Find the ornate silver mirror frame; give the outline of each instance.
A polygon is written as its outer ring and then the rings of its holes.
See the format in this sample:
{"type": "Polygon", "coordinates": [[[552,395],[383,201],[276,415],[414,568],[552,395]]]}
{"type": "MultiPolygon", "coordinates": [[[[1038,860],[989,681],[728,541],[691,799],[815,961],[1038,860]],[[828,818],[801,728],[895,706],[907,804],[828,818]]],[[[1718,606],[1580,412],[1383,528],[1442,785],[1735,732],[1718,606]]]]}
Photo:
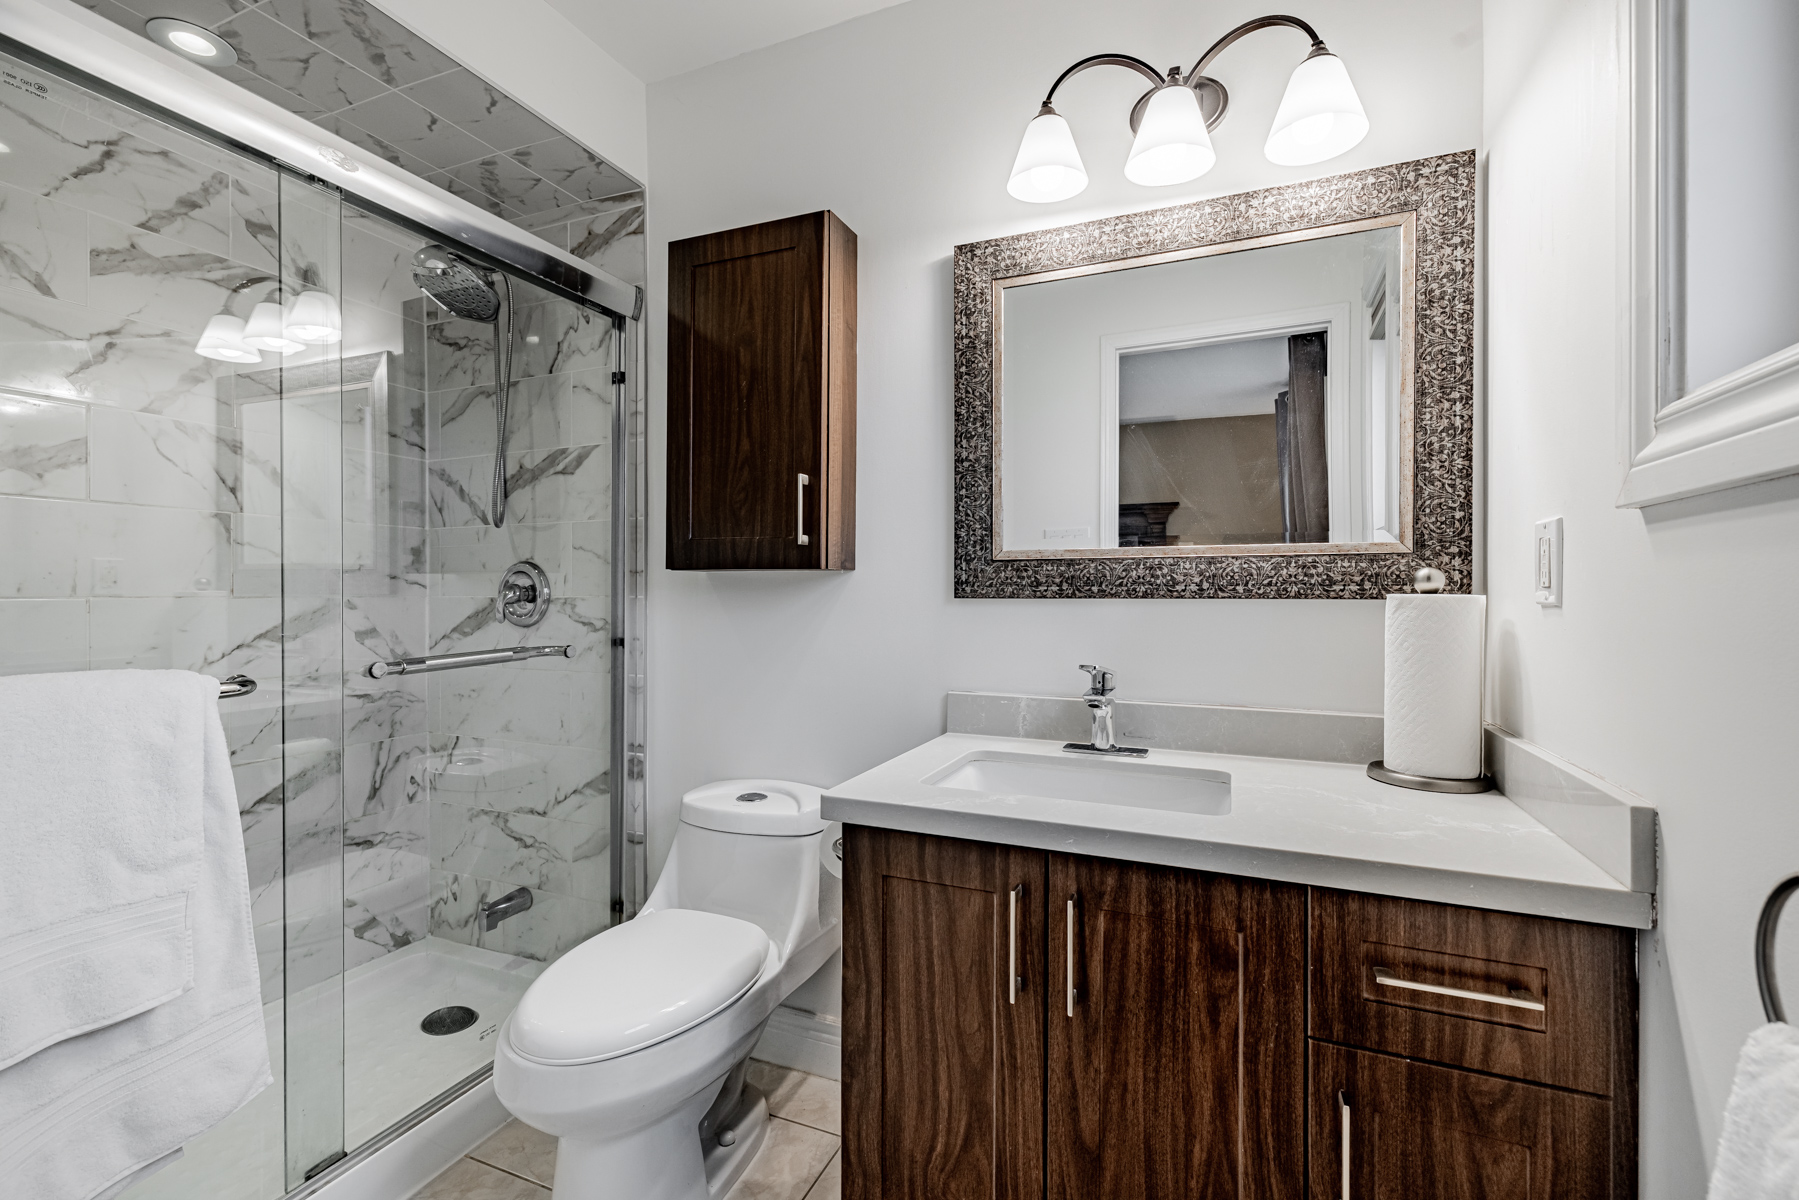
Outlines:
{"type": "Polygon", "coordinates": [[[1447,592],[1471,591],[1473,554],[1473,418],[1475,211],[1475,156],[1470,151],[956,247],[955,257],[955,596],[963,598],[1376,598],[1409,588],[1416,569],[1429,566],[1445,572],[1447,592]],[[1388,223],[1398,217],[1412,232],[1410,545],[1138,548],[1004,554],[997,541],[999,304],[1007,281],[1213,254],[1290,240],[1388,223]]]}

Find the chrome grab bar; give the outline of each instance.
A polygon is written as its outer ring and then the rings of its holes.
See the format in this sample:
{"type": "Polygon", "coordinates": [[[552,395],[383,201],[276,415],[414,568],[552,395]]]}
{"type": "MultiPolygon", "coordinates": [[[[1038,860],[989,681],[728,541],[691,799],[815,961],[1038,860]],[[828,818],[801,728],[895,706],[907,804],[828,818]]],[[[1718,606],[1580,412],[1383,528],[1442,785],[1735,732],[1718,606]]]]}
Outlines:
{"type": "Polygon", "coordinates": [[[495,665],[548,656],[574,658],[574,648],[570,645],[529,646],[408,658],[373,663],[365,670],[369,678],[379,679],[387,676],[422,673],[485,665],[495,665]]]}
{"type": "Polygon", "coordinates": [[[219,699],[234,698],[248,695],[256,691],[258,687],[256,680],[241,674],[236,674],[219,681],[219,699]]]}
{"type": "Polygon", "coordinates": [[[1376,982],[1381,985],[1411,990],[1504,1006],[1521,1008],[1536,1011],[1545,1011],[1547,1005],[1522,989],[1514,989],[1510,995],[1502,995],[1406,980],[1396,976],[1384,968],[1376,967],[1373,972],[1376,982]]]}

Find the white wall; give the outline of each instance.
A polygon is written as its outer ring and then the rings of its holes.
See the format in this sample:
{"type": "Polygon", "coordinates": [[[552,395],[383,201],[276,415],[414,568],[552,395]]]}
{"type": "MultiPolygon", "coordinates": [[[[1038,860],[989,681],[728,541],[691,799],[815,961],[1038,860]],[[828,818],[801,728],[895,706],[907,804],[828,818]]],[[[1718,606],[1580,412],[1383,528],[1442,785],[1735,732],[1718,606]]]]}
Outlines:
{"type": "Polygon", "coordinates": [[[1627,116],[1621,92],[1622,0],[1506,0],[1488,5],[1485,18],[1488,530],[1491,713],[1502,725],[1658,804],[1662,836],[1660,926],[1641,942],[1642,1023],[1641,1195],[1654,1200],[1702,1196],[1738,1045],[1760,1018],[1750,954],[1757,909],[1771,885],[1799,868],[1799,805],[1794,805],[1793,726],[1799,687],[1799,628],[1792,599],[1799,590],[1799,480],[1789,479],[1638,511],[1613,507],[1624,469],[1622,397],[1627,298],[1620,284],[1625,249],[1627,116]],[[1566,518],[1564,608],[1540,610],[1532,601],[1532,523],[1555,514],[1566,518]]]}
{"type": "Polygon", "coordinates": [[[651,712],[648,742],[653,871],[667,852],[682,791],[708,779],[764,773],[830,786],[943,731],[943,692],[964,687],[1072,695],[1084,683],[1076,664],[1097,661],[1114,668],[1124,697],[1378,711],[1381,702],[1382,606],[1378,601],[982,601],[951,598],[951,250],[960,242],[1477,146],[1480,130],[1480,12],[1477,0],[1325,0],[1308,11],[1350,67],[1374,126],[1351,154],[1310,170],[1271,166],[1260,151],[1287,75],[1307,49],[1297,32],[1262,32],[1227,51],[1215,72],[1231,87],[1233,113],[1215,135],[1220,165],[1193,185],[1151,191],[1123,181],[1130,105],[1145,84],[1119,69],[1087,72],[1057,97],[1081,144],[1093,185],[1076,200],[1040,208],[1011,200],[1004,186],[1019,135],[1054,76],[1075,59],[1109,49],[1190,65],[1213,37],[1266,10],[1262,0],[1207,4],[1151,0],[1126,6],[1057,0],[917,0],[651,86],[649,100],[652,181],[648,207],[652,297],[664,296],[668,240],[829,207],[860,235],[858,569],[838,575],[662,571],[665,318],[659,299],[651,304],[652,438],[651,712]]]}
{"type": "Polygon", "coordinates": [[[502,5],[483,0],[373,0],[378,6],[458,61],[640,182],[647,181],[649,167],[645,85],[545,0],[506,0],[502,5]]]}

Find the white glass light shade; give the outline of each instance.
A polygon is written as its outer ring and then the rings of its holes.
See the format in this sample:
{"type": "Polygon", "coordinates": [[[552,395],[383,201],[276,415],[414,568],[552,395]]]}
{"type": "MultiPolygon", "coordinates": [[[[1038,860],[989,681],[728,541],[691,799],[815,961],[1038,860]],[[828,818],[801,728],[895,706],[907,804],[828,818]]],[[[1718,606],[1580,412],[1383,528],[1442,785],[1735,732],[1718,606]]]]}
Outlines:
{"type": "Polygon", "coordinates": [[[245,344],[243,339],[245,326],[243,319],[226,314],[217,314],[209,320],[195,348],[196,354],[220,361],[239,363],[256,363],[261,361],[261,355],[254,349],[245,344]]]}
{"type": "Polygon", "coordinates": [[[1067,199],[1081,192],[1087,186],[1088,178],[1067,122],[1046,105],[1027,127],[1011,172],[1007,190],[1016,199],[1035,203],[1047,203],[1067,199]]]}
{"type": "Polygon", "coordinates": [[[1125,167],[1125,175],[1131,182],[1148,186],[1164,186],[1189,181],[1208,172],[1217,161],[1195,90],[1179,84],[1162,88],[1154,93],[1146,106],[1125,167]]]}
{"type": "Polygon", "coordinates": [[[306,344],[330,344],[341,340],[341,319],[336,299],[324,291],[310,290],[299,294],[286,318],[285,332],[287,336],[306,344]]]}
{"type": "Polygon", "coordinates": [[[243,342],[254,349],[276,352],[285,355],[302,350],[304,344],[286,333],[284,311],[278,303],[265,302],[255,305],[243,331],[243,342]]]}
{"type": "Polygon", "coordinates": [[[1350,150],[1365,137],[1370,124],[1342,60],[1332,53],[1309,56],[1293,71],[1264,148],[1267,160],[1280,165],[1307,165],[1327,160],[1350,150]]]}

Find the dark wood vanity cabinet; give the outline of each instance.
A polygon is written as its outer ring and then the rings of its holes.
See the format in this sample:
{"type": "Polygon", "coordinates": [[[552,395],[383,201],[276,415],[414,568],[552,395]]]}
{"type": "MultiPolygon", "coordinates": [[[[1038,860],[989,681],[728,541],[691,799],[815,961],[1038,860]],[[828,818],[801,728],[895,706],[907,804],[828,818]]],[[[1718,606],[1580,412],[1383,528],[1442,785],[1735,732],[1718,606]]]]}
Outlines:
{"type": "Polygon", "coordinates": [[[667,566],[671,569],[849,569],[854,567],[856,332],[856,236],[828,211],[672,242],[669,247],[667,566]]]}
{"type": "Polygon", "coordinates": [[[1619,1200],[1636,1195],[1634,935],[1628,930],[854,826],[845,829],[844,1190],[849,1200],[1342,1200],[1619,1200]]]}

